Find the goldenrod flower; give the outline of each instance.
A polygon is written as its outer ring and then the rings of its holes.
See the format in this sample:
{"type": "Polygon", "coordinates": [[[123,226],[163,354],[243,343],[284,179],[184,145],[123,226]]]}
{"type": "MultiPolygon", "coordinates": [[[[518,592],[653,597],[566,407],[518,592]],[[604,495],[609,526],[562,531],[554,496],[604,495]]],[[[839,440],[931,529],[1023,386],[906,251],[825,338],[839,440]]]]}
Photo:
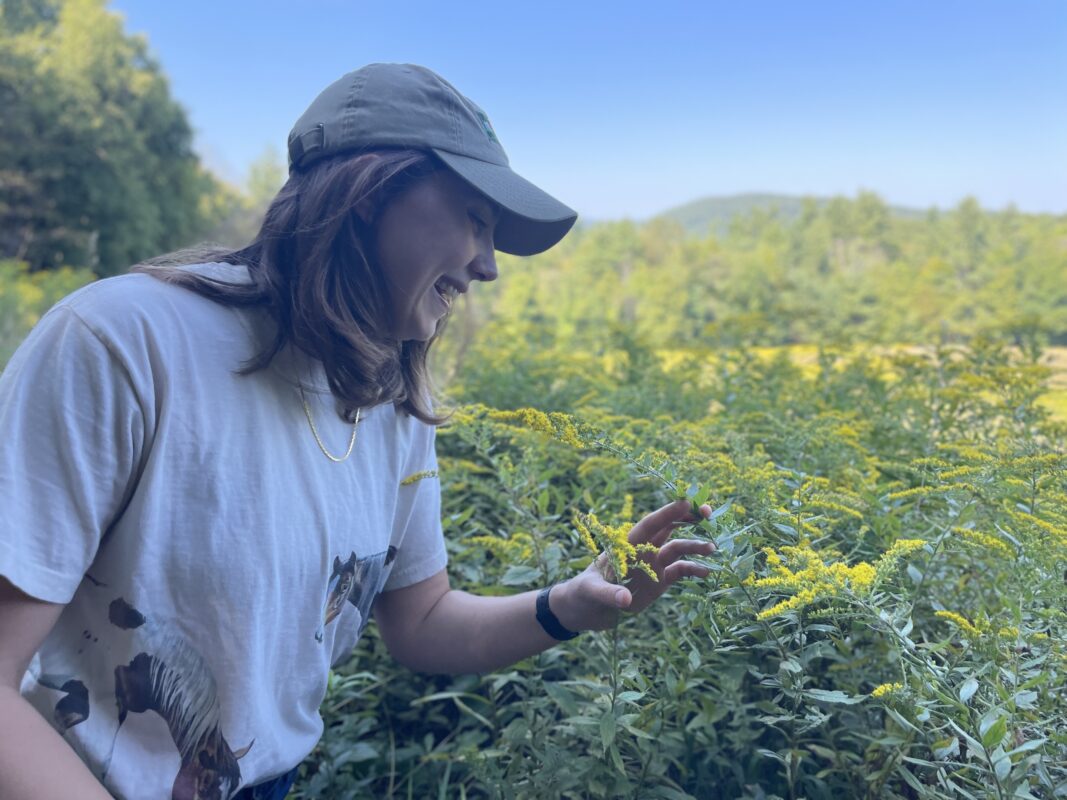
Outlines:
{"type": "Polygon", "coordinates": [[[575,526],[579,533],[582,541],[594,557],[599,555],[600,551],[591,533],[586,525],[582,521],[579,516],[574,522],[575,526]]]}
{"type": "Polygon", "coordinates": [[[937,449],[941,450],[954,452],[960,457],[972,461],[981,461],[986,462],[995,460],[995,457],[986,452],[972,446],[942,443],[937,445],[937,449]]]}
{"type": "Polygon", "coordinates": [[[853,517],[860,520],[864,519],[863,514],[854,509],[835,502],[819,498],[807,500],[806,505],[811,507],[834,511],[853,517]]]}
{"type": "Polygon", "coordinates": [[[930,467],[938,469],[949,469],[952,465],[944,460],[933,457],[921,457],[910,462],[910,466],[917,468],[930,467]]]}
{"type": "Polygon", "coordinates": [[[941,491],[940,487],[932,486],[920,486],[892,493],[888,495],[888,500],[909,499],[915,497],[923,496],[941,491]]]}
{"type": "Polygon", "coordinates": [[[531,430],[547,434],[563,443],[579,449],[584,447],[573,418],[565,414],[554,412],[549,414],[533,408],[522,408],[514,411],[496,410],[489,410],[485,416],[492,421],[505,424],[517,424],[531,430]]]}
{"type": "Polygon", "coordinates": [[[870,563],[863,562],[850,566],[841,562],[824,563],[822,555],[812,549],[810,543],[803,541],[800,545],[782,547],[779,552],[763,547],[769,574],[761,578],[750,576],[744,583],[758,589],[777,589],[795,592],[794,596],[758,613],[757,617],[762,621],[808,605],[819,600],[834,598],[850,592],[854,594],[865,594],[872,588],[878,573],[870,563]]]}
{"type": "Polygon", "coordinates": [[[964,632],[974,638],[981,637],[983,630],[958,613],[950,611],[936,611],[935,616],[946,619],[954,624],[964,632]]]}
{"type": "Polygon", "coordinates": [[[625,580],[632,567],[641,570],[654,580],[658,581],[658,577],[649,564],[641,559],[641,554],[658,552],[658,547],[645,543],[634,546],[629,540],[629,532],[632,526],[628,523],[614,526],[603,524],[594,513],[576,517],[575,524],[584,543],[595,554],[601,551],[605,554],[615,580],[619,582],[625,580]]]}
{"type": "Polygon", "coordinates": [[[503,538],[495,536],[476,536],[468,537],[465,541],[473,545],[479,545],[490,551],[500,562],[511,564],[525,561],[531,558],[533,554],[533,539],[529,533],[521,532],[516,532],[508,538],[503,538]]]}
{"type": "Polygon", "coordinates": [[[818,588],[811,588],[809,589],[804,589],[794,596],[758,613],[757,618],[761,620],[765,620],[784,614],[789,611],[801,608],[821,599],[821,593],[818,588]]]}
{"type": "Polygon", "coordinates": [[[903,684],[897,682],[892,683],[884,683],[876,687],[871,691],[870,696],[873,698],[880,698],[893,693],[901,691],[904,689],[903,684]]]}
{"type": "Polygon", "coordinates": [[[401,480],[400,485],[405,486],[411,485],[421,480],[438,476],[438,470],[423,470],[410,475],[401,480]]]}
{"type": "Polygon", "coordinates": [[[954,527],[950,530],[959,537],[964,543],[981,547],[987,551],[994,552],[1009,558],[1014,556],[1013,550],[1007,543],[992,535],[963,527],[954,527]]]}
{"type": "Polygon", "coordinates": [[[921,549],[925,546],[926,541],[921,539],[897,539],[891,546],[880,558],[880,560],[889,560],[902,558],[915,551],[921,549]]]}
{"type": "Polygon", "coordinates": [[[977,473],[982,472],[984,468],[976,466],[965,466],[944,472],[939,475],[940,479],[945,480],[949,480],[954,478],[977,473]]]}
{"type": "Polygon", "coordinates": [[[1049,522],[1029,513],[1019,511],[1009,510],[1009,515],[1019,523],[1028,523],[1049,536],[1051,539],[1052,543],[1062,546],[1067,546],[1067,528],[1061,528],[1049,522]]]}

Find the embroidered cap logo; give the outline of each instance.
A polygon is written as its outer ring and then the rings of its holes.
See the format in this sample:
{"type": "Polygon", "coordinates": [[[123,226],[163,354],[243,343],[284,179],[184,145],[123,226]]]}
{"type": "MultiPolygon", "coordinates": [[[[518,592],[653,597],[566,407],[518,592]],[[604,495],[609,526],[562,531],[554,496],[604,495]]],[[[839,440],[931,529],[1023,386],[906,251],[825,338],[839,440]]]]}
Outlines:
{"type": "Polygon", "coordinates": [[[484,112],[479,111],[478,116],[482,124],[483,129],[490,140],[495,143],[499,144],[499,141],[491,124],[487,116],[484,112]]]}

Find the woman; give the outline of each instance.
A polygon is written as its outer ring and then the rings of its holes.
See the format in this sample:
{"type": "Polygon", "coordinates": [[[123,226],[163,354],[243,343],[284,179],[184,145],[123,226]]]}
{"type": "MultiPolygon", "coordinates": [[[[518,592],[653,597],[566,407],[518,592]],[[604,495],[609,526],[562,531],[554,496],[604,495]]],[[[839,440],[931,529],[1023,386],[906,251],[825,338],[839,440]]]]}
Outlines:
{"type": "Polygon", "coordinates": [[[439,517],[439,496],[426,356],[455,296],[497,276],[494,249],[526,256],[551,247],[571,228],[574,212],[513,173],[485,112],[428,69],[380,63],[350,73],[326,89],[300,118],[289,138],[290,178],[270,207],[260,234],[248,247],[189,264],[149,267],[89,286],[58,304],[31,333],[0,379],[0,797],[137,797],[212,798],[282,796],[323,730],[318,712],[330,666],[349,654],[372,611],[391,654],[413,670],[486,672],[538,652],[581,631],[606,628],[620,609],[641,610],[680,577],[708,574],[684,556],[711,552],[708,544],[667,538],[689,512],[686,503],[668,504],[636,524],[630,539],[664,545],[650,561],[661,581],[638,576],[623,588],[608,581],[596,566],[557,586],[509,597],[479,597],[450,589],[439,517]]]}

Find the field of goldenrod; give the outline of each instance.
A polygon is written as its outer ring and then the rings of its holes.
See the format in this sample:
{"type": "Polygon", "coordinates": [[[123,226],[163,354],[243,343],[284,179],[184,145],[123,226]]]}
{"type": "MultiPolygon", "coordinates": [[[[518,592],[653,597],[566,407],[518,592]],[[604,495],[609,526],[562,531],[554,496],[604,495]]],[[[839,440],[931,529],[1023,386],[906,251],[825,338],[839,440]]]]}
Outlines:
{"type": "Polygon", "coordinates": [[[589,518],[607,530],[592,546],[611,549],[611,535],[675,495],[710,501],[715,517],[687,533],[717,542],[710,579],[685,583],[640,617],[624,617],[614,632],[585,635],[504,673],[431,679],[397,670],[372,634],[335,679],[327,709],[329,729],[300,787],[305,796],[349,792],[354,796],[715,798],[720,797],[1054,797],[1067,787],[1066,651],[1067,475],[1063,424],[1051,418],[1041,402],[1047,372],[1008,343],[977,339],[969,345],[868,354],[814,347],[810,361],[753,349],[663,354],[633,346],[618,352],[531,351],[523,341],[478,345],[467,385],[457,376],[450,388],[458,411],[439,437],[440,474],[454,583],[469,589],[515,592],[564,578],[589,562],[589,518]]]}
{"type": "MultiPolygon", "coordinates": [[[[663,224],[603,226],[579,232],[547,255],[526,261],[502,259],[499,285],[480,288],[449,326],[435,363],[452,421],[438,432],[439,472],[410,479],[440,480],[453,586],[483,593],[513,593],[567,578],[604,550],[619,575],[641,563],[624,539],[630,523],[674,497],[712,504],[713,518],[681,533],[716,542],[709,579],[685,581],[641,616],[624,615],[615,630],[580,637],[499,673],[453,677],[413,675],[391,661],[372,625],[352,658],[331,677],[324,739],[303,766],[294,797],[647,798],[1047,798],[1067,796],[1067,449],[1067,231],[1062,220],[979,213],[966,205],[949,215],[841,231],[819,212],[788,227],[767,220],[738,226],[724,239],[689,240],[663,224]]],[[[82,272],[28,273],[11,262],[0,264],[0,366],[47,305],[90,277],[82,272]]]]}

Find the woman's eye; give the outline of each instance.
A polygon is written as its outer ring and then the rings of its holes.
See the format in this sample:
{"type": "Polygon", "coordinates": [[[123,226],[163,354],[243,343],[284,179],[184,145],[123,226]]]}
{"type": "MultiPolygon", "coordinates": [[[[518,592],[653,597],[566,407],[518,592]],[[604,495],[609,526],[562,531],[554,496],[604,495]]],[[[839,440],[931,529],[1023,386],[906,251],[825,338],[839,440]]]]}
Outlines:
{"type": "Polygon", "coordinates": [[[469,213],[469,217],[474,225],[476,233],[479,235],[486,229],[487,225],[476,213],[469,213]]]}

